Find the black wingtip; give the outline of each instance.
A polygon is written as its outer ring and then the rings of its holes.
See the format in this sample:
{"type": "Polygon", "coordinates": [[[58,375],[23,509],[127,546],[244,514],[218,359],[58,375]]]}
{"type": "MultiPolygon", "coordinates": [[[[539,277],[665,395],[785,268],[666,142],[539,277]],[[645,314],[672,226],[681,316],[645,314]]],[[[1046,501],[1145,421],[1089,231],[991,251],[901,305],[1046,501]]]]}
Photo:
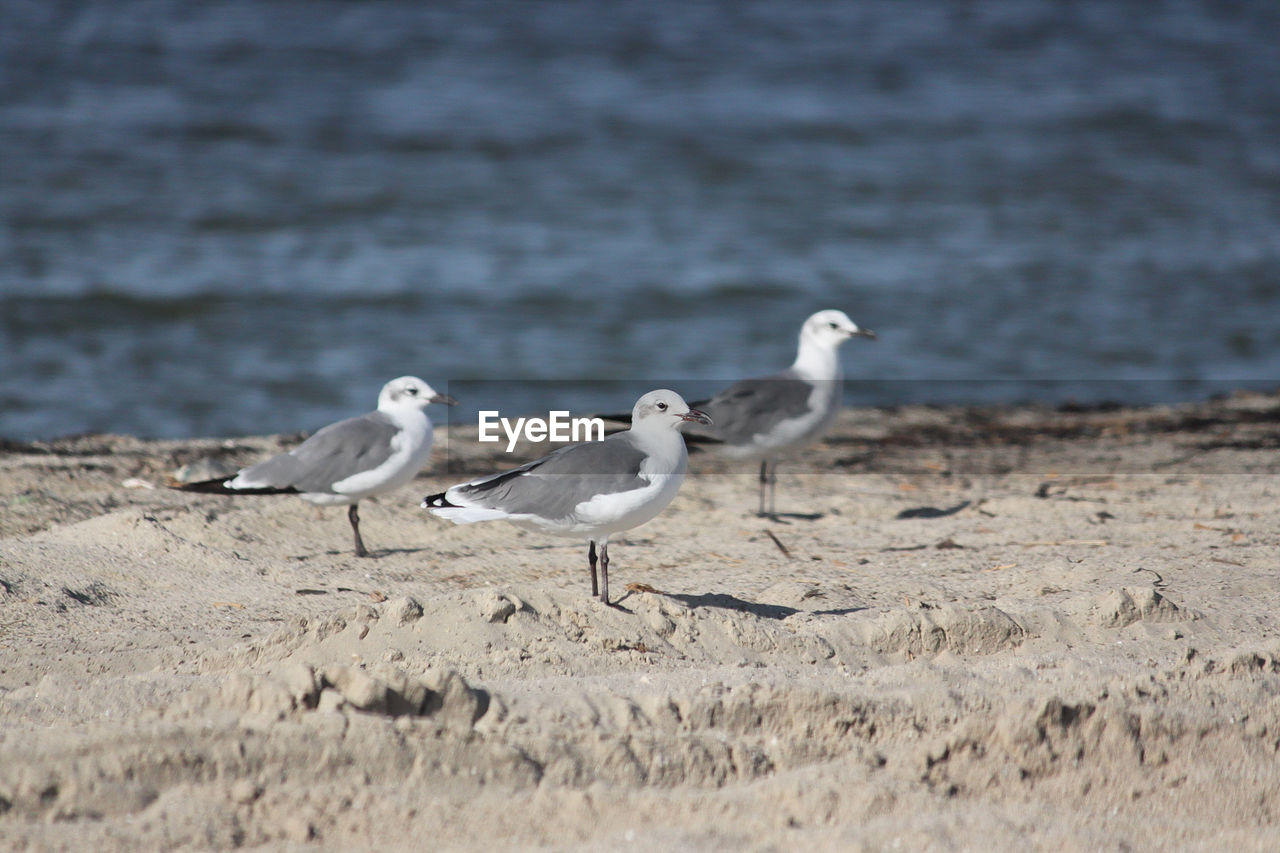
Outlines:
{"type": "Polygon", "coordinates": [[[445,491],[425,497],[420,504],[421,508],[444,507],[451,507],[456,506],[447,499],[445,491]]]}
{"type": "Polygon", "coordinates": [[[169,481],[168,486],[173,489],[192,492],[216,494],[228,494],[234,492],[225,485],[228,478],[221,478],[201,481],[187,482],[169,481]]]}
{"type": "Polygon", "coordinates": [[[298,489],[291,487],[285,487],[233,488],[227,485],[229,478],[219,478],[208,480],[185,483],[173,481],[168,484],[169,488],[184,491],[209,494],[234,495],[261,495],[284,494],[299,494],[298,489]]]}

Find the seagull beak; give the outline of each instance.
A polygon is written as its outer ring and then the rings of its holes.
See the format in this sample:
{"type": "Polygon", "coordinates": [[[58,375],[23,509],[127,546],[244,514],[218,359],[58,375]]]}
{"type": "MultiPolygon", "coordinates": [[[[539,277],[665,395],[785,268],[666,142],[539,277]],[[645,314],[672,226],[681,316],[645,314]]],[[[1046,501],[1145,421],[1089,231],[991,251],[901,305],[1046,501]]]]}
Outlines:
{"type": "Polygon", "coordinates": [[[451,396],[446,394],[437,394],[430,398],[428,402],[431,403],[438,403],[453,406],[458,404],[457,400],[451,396]]]}
{"type": "Polygon", "coordinates": [[[704,412],[700,410],[691,408],[688,412],[680,415],[681,420],[687,422],[694,422],[706,425],[712,425],[712,419],[704,412]]]}
{"type": "Polygon", "coordinates": [[[855,327],[849,334],[850,337],[862,337],[874,340],[878,338],[877,334],[872,330],[855,327]]]}

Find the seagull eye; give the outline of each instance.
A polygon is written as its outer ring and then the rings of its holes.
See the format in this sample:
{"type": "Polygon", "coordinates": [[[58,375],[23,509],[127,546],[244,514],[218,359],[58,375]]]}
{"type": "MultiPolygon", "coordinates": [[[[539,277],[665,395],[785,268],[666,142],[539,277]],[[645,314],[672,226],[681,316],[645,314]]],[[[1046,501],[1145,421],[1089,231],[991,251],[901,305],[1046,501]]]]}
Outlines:
{"type": "Polygon", "coordinates": [[[418,393],[418,388],[410,386],[406,390],[407,394],[416,396],[418,393]]]}
{"type": "Polygon", "coordinates": [[[657,402],[657,408],[661,411],[666,411],[668,407],[668,404],[664,402],[657,402]]]}
{"type": "Polygon", "coordinates": [[[837,330],[839,329],[839,325],[834,322],[832,322],[828,324],[830,329],[837,330]]]}

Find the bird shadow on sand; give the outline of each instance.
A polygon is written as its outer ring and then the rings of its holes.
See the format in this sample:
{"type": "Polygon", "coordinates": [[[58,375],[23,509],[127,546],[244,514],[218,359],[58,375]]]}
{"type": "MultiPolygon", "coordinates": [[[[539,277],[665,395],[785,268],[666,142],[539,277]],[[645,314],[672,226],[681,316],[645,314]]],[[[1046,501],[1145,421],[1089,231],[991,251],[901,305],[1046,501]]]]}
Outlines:
{"type": "Polygon", "coordinates": [[[944,508],[926,506],[904,509],[894,517],[899,520],[908,519],[934,519],[952,516],[970,506],[972,502],[967,499],[953,506],[944,508]]]}
{"type": "Polygon", "coordinates": [[[778,512],[772,513],[757,514],[758,518],[782,524],[789,524],[793,521],[806,521],[811,522],[819,520],[825,517],[825,513],[811,513],[778,512]]]}
{"type": "Polygon", "coordinates": [[[671,594],[669,597],[682,602],[691,608],[716,608],[749,613],[767,619],[781,620],[800,612],[799,608],[748,601],[729,594],[717,593],[706,593],[702,594],[671,594]]]}
{"type": "Polygon", "coordinates": [[[373,550],[369,553],[369,557],[373,558],[377,558],[399,554],[405,554],[409,555],[425,553],[436,549],[421,547],[415,548],[389,548],[373,550]]]}
{"type": "Polygon", "coordinates": [[[766,619],[782,620],[799,613],[806,613],[817,616],[840,616],[854,613],[867,609],[862,606],[809,611],[789,606],[748,601],[729,594],[717,593],[703,594],[668,594],[669,597],[682,602],[691,608],[716,608],[747,613],[766,619]]]}
{"type": "Polygon", "coordinates": [[[299,562],[303,562],[319,556],[334,557],[350,557],[357,562],[362,562],[368,560],[374,560],[398,554],[405,554],[409,555],[425,553],[434,549],[423,547],[418,548],[390,548],[372,549],[363,557],[356,557],[350,549],[331,549],[318,553],[294,555],[292,559],[299,562]]]}

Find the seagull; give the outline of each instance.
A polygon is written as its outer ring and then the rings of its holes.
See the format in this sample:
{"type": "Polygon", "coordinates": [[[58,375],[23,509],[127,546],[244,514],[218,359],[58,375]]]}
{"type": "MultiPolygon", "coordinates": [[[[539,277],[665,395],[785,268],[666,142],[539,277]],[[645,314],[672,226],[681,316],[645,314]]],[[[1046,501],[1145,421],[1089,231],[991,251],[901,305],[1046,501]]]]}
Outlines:
{"type": "Polygon", "coordinates": [[[405,486],[427,462],[432,445],[433,427],[423,408],[433,403],[456,405],[455,398],[438,393],[418,377],[403,376],[384,384],[375,411],[326,426],[292,450],[241,470],[233,478],[174,484],[175,488],[188,491],[221,494],[296,494],[311,503],[324,506],[349,505],[348,516],[354,535],[356,557],[369,557],[359,530],[358,501],[405,486]]]}
{"type": "Polygon", "coordinates": [[[698,403],[718,425],[714,436],[724,443],[724,452],[732,458],[760,458],[761,464],[759,478],[760,488],[758,516],[776,519],[775,503],[776,467],[779,456],[817,440],[834,422],[840,407],[843,375],[837,352],[841,344],[853,337],[876,338],[876,332],[861,328],[840,310],[828,309],[816,313],[807,318],[801,328],[796,359],[789,368],[769,376],[745,379],[734,384],[704,403],[698,403]],[[766,486],[769,494],[767,512],[765,506],[766,486]]]}
{"type": "Polygon", "coordinates": [[[656,517],[677,494],[687,470],[687,451],[679,429],[686,421],[707,425],[712,422],[705,413],[689,407],[678,393],[668,390],[654,390],[640,397],[632,411],[631,428],[598,441],[569,445],[516,468],[454,486],[441,493],[427,496],[421,504],[435,515],[460,524],[503,519],[522,527],[556,535],[586,539],[593,594],[608,605],[608,543],[611,536],[641,525],[656,517]],[[597,586],[597,544],[599,548],[600,582],[597,586]]]}
{"type": "MultiPolygon", "coordinates": [[[[853,337],[876,338],[876,332],[858,327],[842,310],[822,310],[808,317],[801,328],[796,359],[790,367],[772,375],[741,380],[709,399],[692,403],[714,420],[715,430],[691,432],[690,438],[715,442],[731,458],[760,459],[758,516],[777,520],[775,508],[776,465],[779,456],[817,440],[832,425],[839,411],[843,376],[837,351],[841,344],[853,337]],[[768,490],[768,510],[764,499],[768,490]]],[[[626,422],[626,416],[603,415],[605,419],[626,422]]]]}

